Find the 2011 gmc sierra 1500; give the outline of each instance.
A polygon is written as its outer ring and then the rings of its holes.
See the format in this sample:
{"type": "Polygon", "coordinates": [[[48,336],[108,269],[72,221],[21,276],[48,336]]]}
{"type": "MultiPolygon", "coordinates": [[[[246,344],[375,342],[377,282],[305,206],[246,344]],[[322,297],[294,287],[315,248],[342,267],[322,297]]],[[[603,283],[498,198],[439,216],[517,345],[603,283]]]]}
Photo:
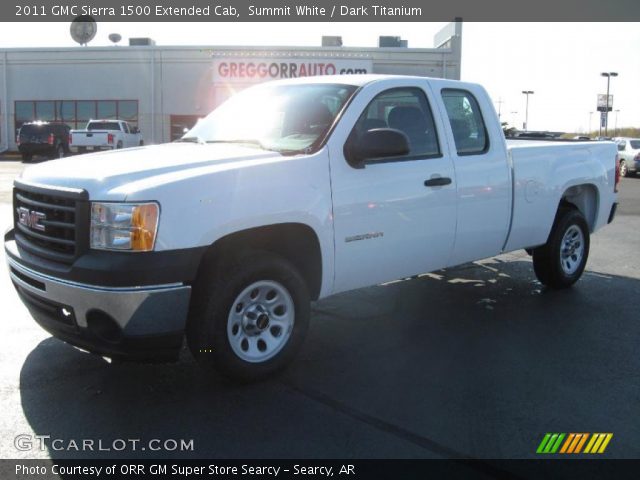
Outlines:
{"type": "Polygon", "coordinates": [[[616,146],[610,142],[505,142],[498,117],[484,88],[474,84],[432,78],[360,75],[295,79],[262,84],[235,95],[175,143],[92,154],[92,159],[72,158],[52,161],[28,168],[14,185],[14,227],[4,238],[12,282],[35,319],[54,335],[74,345],[106,356],[175,359],[185,338],[192,353],[205,368],[216,367],[227,376],[248,380],[267,376],[288,363],[302,343],[310,319],[310,300],[524,248],[533,255],[533,266],[539,281],[551,288],[569,287],[580,278],[588,258],[590,234],[611,221],[615,213],[617,181],[616,146]]]}

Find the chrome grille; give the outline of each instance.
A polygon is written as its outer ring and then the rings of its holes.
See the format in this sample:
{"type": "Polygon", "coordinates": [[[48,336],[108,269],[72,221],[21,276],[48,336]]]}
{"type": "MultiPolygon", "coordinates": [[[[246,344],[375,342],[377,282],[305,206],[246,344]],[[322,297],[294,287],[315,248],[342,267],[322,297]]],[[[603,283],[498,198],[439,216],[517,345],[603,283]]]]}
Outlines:
{"type": "Polygon", "coordinates": [[[74,197],[78,195],[41,188],[30,188],[16,183],[13,200],[14,208],[14,215],[15,237],[17,244],[32,254],[56,262],[70,264],[77,256],[82,242],[79,242],[79,221],[87,210],[86,203],[74,197]],[[29,220],[36,217],[35,221],[29,220]],[[19,221],[22,215],[23,221],[19,221]]]}

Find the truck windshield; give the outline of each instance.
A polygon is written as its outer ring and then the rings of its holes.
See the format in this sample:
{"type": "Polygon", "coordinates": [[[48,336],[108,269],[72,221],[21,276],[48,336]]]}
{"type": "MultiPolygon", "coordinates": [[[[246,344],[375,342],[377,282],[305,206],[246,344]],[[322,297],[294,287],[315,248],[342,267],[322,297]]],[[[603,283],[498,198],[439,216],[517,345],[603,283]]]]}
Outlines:
{"type": "Polygon", "coordinates": [[[304,151],[322,140],[338,115],[357,88],[357,86],[333,84],[304,84],[300,85],[261,85],[248,89],[233,96],[186,133],[180,141],[196,141],[202,143],[241,143],[275,151],[288,152],[304,151]]]}

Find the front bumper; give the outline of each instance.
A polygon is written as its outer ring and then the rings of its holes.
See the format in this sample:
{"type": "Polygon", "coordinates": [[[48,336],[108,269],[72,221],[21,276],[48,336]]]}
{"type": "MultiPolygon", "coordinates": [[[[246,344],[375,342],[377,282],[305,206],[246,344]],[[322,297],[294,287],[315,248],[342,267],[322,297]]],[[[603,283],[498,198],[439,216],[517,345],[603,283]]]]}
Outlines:
{"type": "Polygon", "coordinates": [[[182,343],[191,293],[191,287],[182,283],[175,283],[137,287],[102,287],[68,281],[34,271],[7,255],[7,259],[11,278],[20,297],[36,321],[46,330],[55,336],[71,344],[94,353],[112,357],[124,357],[142,360],[174,360],[178,356],[182,343]]]}

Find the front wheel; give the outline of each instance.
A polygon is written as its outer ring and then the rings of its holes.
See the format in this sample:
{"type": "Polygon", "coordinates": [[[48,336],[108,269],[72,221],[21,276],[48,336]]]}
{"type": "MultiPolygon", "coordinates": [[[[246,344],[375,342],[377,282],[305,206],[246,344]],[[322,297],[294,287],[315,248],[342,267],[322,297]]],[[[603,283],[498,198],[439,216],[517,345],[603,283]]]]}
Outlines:
{"type": "Polygon", "coordinates": [[[557,289],[567,288],[574,284],[581,276],[585,268],[589,252],[590,243],[589,230],[583,215],[575,208],[561,207],[556,217],[553,227],[546,244],[533,250],[533,264],[535,273],[540,282],[549,287],[557,289]]]}
{"type": "Polygon", "coordinates": [[[242,381],[252,381],[264,378],[283,368],[292,360],[303,341],[308,327],[310,314],[310,300],[306,283],[295,267],[282,257],[268,253],[258,253],[246,256],[205,275],[194,293],[194,306],[187,328],[187,341],[192,354],[205,369],[214,368],[227,377],[242,381]]]}

